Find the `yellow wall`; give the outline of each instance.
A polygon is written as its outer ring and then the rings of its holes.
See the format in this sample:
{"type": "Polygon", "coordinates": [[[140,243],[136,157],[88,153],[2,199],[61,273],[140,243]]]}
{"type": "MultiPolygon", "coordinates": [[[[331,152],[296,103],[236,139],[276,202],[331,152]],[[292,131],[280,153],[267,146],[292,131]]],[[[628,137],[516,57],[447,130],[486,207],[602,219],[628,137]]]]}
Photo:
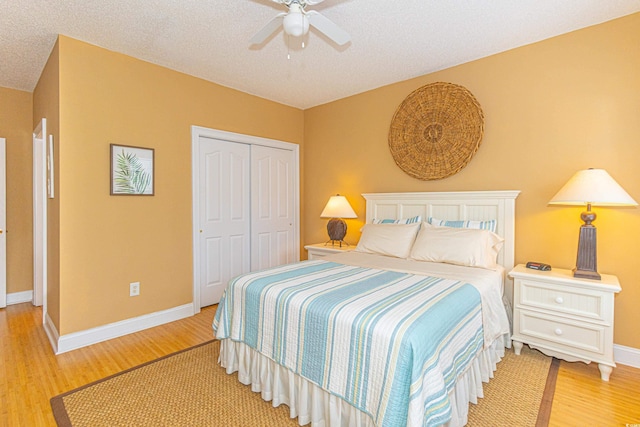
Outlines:
{"type": "MultiPolygon", "coordinates": [[[[33,96],[33,115],[27,110],[9,127],[0,118],[0,131],[11,132],[22,133],[28,147],[17,158],[29,157],[28,172],[10,167],[9,179],[22,182],[14,197],[23,200],[25,238],[14,253],[31,252],[31,193],[30,134],[34,123],[45,115],[56,140],[56,199],[49,201],[49,312],[62,335],[191,302],[191,212],[190,125],[195,125],[301,143],[303,244],[326,240],[325,221],[318,217],[330,194],[346,194],[361,218],[349,221],[348,241],[356,242],[364,214],[363,192],[521,189],[517,204],[516,261],[538,260],[569,268],[574,266],[580,208],[548,207],[547,202],[575,171],[589,167],[605,168],[636,200],[640,200],[640,181],[635,159],[639,158],[640,64],[640,13],[617,20],[320,106],[304,112],[61,36],[33,96]],[[395,165],[387,146],[388,126],[396,108],[412,90],[437,80],[465,85],[481,103],[485,114],[485,133],[482,145],[471,163],[459,173],[443,180],[422,182],[407,176],[395,165]],[[109,143],[145,146],[156,149],[156,195],[152,197],[109,197],[109,143]],[[128,282],[142,281],[141,296],[128,298],[128,282]]],[[[616,298],[616,343],[640,349],[640,338],[631,326],[640,323],[640,275],[633,267],[640,248],[640,209],[597,208],[599,235],[599,272],[618,274],[624,290],[616,298]]],[[[10,276],[17,274],[27,283],[32,280],[30,267],[21,259],[8,266],[10,276]]],[[[29,103],[25,95],[2,89],[0,103],[3,115],[10,95],[29,103]]],[[[10,292],[31,289],[11,285],[10,292]]]]}
{"type": "Polygon", "coordinates": [[[32,99],[31,93],[12,89],[0,88],[0,137],[6,138],[6,174],[7,178],[6,201],[6,227],[9,232],[6,236],[7,240],[7,294],[32,290],[33,281],[32,206],[32,99]]]}
{"type": "MultiPolygon", "coordinates": [[[[640,13],[414,79],[391,85],[310,109],[305,111],[305,218],[304,243],[326,241],[326,221],[318,217],[330,195],[340,193],[347,196],[359,216],[358,220],[350,220],[347,241],[356,242],[364,215],[364,201],[359,194],[367,192],[481,190],[521,190],[516,209],[516,263],[532,260],[547,262],[557,267],[572,268],[575,262],[581,208],[547,206],[548,201],[577,170],[593,167],[606,169],[636,200],[640,202],[640,76],[640,13]],[[396,166],[389,152],[387,138],[390,121],[397,107],[410,92],[426,84],[439,81],[451,82],[467,87],[481,103],[485,116],[485,133],[481,147],[468,166],[456,175],[439,181],[422,181],[409,177],[396,166]]],[[[623,290],[615,299],[615,343],[640,349],[640,336],[635,329],[640,322],[640,272],[637,268],[637,258],[640,254],[640,208],[597,208],[599,272],[619,275],[623,290]]]]}
{"type": "Polygon", "coordinates": [[[60,287],[60,334],[66,334],[186,304],[192,301],[192,267],[191,126],[195,125],[286,141],[301,144],[303,139],[303,111],[272,102],[69,38],[59,36],[60,100],[59,179],[60,287]],[[109,152],[111,143],[155,148],[155,196],[109,196],[109,152]],[[141,281],[141,295],[129,298],[129,282],[141,281]]]}
{"type": "Polygon", "coordinates": [[[59,44],[56,43],[39,79],[33,94],[33,129],[45,117],[47,121],[47,135],[53,135],[54,143],[54,189],[55,197],[47,200],[47,313],[56,326],[59,325],[60,315],[60,275],[59,266],[60,252],[59,219],[61,190],[58,171],[60,167],[59,151],[59,119],[60,115],[59,106],[60,99],[59,86],[59,44]]]}

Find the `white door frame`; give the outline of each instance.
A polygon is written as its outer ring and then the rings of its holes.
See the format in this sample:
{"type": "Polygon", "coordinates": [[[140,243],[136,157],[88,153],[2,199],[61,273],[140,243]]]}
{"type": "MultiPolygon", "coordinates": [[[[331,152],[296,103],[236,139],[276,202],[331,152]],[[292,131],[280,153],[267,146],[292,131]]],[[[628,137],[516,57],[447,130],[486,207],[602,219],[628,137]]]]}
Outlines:
{"type": "Polygon", "coordinates": [[[207,137],[232,142],[265,146],[293,151],[295,159],[294,166],[294,235],[295,259],[300,260],[300,190],[299,145],[291,143],[265,138],[212,129],[192,125],[191,131],[192,135],[192,234],[193,260],[193,297],[194,313],[200,313],[200,250],[199,203],[200,199],[199,176],[199,137],[207,137]]]}
{"type": "Polygon", "coordinates": [[[43,118],[33,132],[33,233],[34,265],[33,304],[37,306],[43,305],[43,322],[47,312],[47,202],[47,145],[46,118],[43,118]]]}
{"type": "Polygon", "coordinates": [[[7,299],[6,287],[7,283],[6,268],[7,243],[6,230],[6,141],[4,138],[0,138],[0,308],[6,307],[7,299]]]}

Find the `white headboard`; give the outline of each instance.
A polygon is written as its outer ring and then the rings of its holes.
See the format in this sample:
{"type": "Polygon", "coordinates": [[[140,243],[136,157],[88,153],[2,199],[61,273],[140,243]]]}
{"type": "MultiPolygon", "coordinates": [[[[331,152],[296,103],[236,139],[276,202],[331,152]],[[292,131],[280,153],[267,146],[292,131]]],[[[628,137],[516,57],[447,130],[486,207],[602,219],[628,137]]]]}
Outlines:
{"type": "Polygon", "coordinates": [[[503,265],[508,273],[514,267],[515,211],[515,200],[521,191],[479,191],[457,192],[420,192],[398,193],[375,193],[361,194],[366,200],[366,222],[370,223],[374,218],[382,219],[386,218],[393,219],[406,218],[421,215],[424,221],[431,217],[446,220],[497,220],[496,233],[505,239],[505,243],[498,257],[498,264],[503,265]]]}

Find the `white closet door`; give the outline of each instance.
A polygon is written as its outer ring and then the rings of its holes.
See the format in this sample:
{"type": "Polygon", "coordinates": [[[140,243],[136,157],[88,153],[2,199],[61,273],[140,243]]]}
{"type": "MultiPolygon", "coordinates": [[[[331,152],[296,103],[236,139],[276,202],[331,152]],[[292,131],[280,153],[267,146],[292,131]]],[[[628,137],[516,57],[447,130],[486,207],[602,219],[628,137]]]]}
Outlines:
{"type": "Polygon", "coordinates": [[[250,164],[250,145],[229,142],[200,136],[199,145],[199,178],[200,198],[199,203],[200,229],[200,307],[218,303],[229,280],[234,277],[250,270],[250,164]]]}
{"type": "Polygon", "coordinates": [[[294,179],[295,161],[294,153],[289,150],[253,145],[251,153],[251,203],[252,207],[251,250],[251,270],[257,270],[297,261],[295,257],[295,243],[296,239],[294,233],[295,220],[294,203],[296,199],[294,193],[295,183],[294,179]]]}

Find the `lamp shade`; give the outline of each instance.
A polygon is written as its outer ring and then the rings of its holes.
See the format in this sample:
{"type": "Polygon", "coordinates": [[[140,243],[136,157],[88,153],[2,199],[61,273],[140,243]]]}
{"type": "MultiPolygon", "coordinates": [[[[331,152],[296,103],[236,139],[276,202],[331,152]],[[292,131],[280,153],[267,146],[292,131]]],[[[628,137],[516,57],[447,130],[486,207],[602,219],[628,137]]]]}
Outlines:
{"type": "Polygon", "coordinates": [[[321,218],[358,218],[355,212],[350,205],[345,196],[339,195],[331,196],[329,200],[321,214],[321,218]]]}
{"type": "Polygon", "coordinates": [[[559,205],[588,205],[590,204],[600,206],[637,206],[638,204],[604,169],[587,169],[576,172],[573,176],[557,193],[548,204],[559,205]]]}

